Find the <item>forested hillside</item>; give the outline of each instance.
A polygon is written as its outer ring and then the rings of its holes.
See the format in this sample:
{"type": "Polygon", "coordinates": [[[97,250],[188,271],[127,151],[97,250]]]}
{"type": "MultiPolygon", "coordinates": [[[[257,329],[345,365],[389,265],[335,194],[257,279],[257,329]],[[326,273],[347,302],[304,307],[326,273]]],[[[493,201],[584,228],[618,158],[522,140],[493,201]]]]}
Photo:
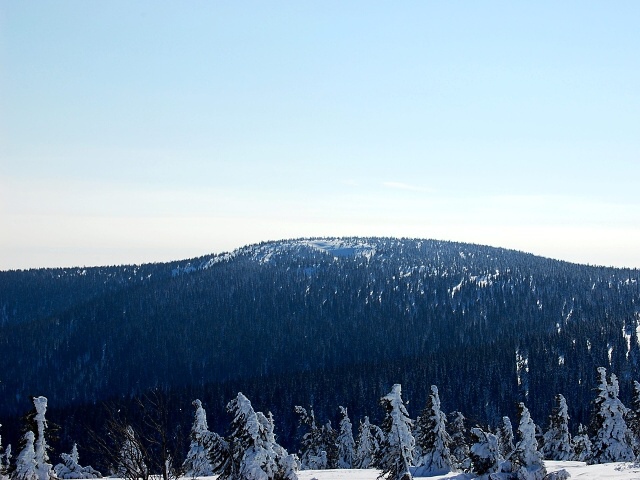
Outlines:
{"type": "Polygon", "coordinates": [[[0,419],[8,436],[16,417],[29,410],[30,395],[48,396],[54,418],[56,407],[79,419],[93,405],[109,399],[128,401],[152,388],[165,391],[188,411],[194,397],[208,404],[212,429],[227,422],[222,407],[240,390],[258,405],[273,411],[284,434],[295,433],[294,405],[312,405],[320,419],[336,419],[338,405],[346,405],[354,418],[380,411],[376,401],[395,383],[401,383],[411,408],[422,409],[431,383],[439,386],[445,411],[461,410],[474,421],[494,423],[504,415],[515,415],[516,403],[525,400],[534,418],[546,419],[556,394],[563,393],[575,422],[587,423],[598,366],[606,366],[619,375],[622,399],[630,397],[631,380],[640,378],[637,366],[640,354],[640,291],[638,271],[577,265],[504,249],[429,240],[378,238],[344,238],[271,242],[245,247],[231,253],[172,263],[135,266],[0,272],[0,419]]]}

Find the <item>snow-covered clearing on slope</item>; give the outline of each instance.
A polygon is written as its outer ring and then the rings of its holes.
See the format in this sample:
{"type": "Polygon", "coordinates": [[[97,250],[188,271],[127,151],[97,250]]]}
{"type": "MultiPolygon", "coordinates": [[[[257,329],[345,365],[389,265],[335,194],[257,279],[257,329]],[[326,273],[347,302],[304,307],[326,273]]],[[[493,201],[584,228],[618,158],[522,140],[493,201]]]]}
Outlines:
{"type": "MultiPolygon", "coordinates": [[[[587,465],[583,462],[571,462],[545,461],[545,465],[549,473],[565,469],[573,479],[588,480],[610,479],[617,480],[640,480],[640,464],[620,463],[612,463],[597,465],[587,465]]],[[[365,470],[306,470],[297,472],[300,480],[377,480],[380,471],[371,469],[365,470]]],[[[474,480],[476,475],[460,473],[450,473],[427,478],[435,480],[445,479],[452,480],[474,480]]],[[[199,480],[215,480],[216,477],[199,477],[199,480]]],[[[185,477],[185,480],[194,480],[185,477]]]]}

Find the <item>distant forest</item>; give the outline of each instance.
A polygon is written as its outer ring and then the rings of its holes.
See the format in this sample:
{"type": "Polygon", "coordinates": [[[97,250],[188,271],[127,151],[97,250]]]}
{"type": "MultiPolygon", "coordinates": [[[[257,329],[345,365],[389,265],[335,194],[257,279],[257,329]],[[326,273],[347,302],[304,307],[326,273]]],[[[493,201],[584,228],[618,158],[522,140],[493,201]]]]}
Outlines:
{"type": "Polygon", "coordinates": [[[176,425],[190,425],[193,399],[199,398],[208,409],[210,430],[221,432],[229,425],[225,405],[241,391],[262,411],[273,411],[280,443],[291,449],[300,440],[295,404],[313,408],[320,422],[339,421],[338,405],[346,407],[354,420],[369,414],[374,422],[381,422],[379,399],[400,382],[412,416],[426,404],[430,385],[438,385],[444,411],[462,410],[471,425],[497,425],[505,414],[517,419],[518,402],[525,402],[536,422],[545,423],[557,393],[566,398],[574,434],[579,423],[589,424],[598,366],[618,374],[621,400],[631,402],[633,380],[640,380],[639,361],[640,289],[637,270],[577,265],[505,249],[430,240],[379,238],[344,238],[340,239],[302,239],[251,245],[231,253],[166,264],[0,272],[0,419],[3,443],[18,443],[21,416],[30,410],[33,395],[49,397],[49,419],[61,425],[58,450],[69,451],[73,441],[81,442],[87,428],[101,430],[104,420],[102,404],[134,409],[138,399],[151,392],[161,392],[172,405],[171,415],[176,425]]]}

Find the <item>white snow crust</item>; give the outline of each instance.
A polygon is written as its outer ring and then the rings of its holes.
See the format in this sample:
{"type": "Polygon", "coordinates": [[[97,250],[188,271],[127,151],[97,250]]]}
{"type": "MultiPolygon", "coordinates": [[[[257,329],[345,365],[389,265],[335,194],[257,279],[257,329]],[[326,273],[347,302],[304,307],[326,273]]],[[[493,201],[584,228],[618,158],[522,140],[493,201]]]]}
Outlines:
{"type": "MultiPolygon", "coordinates": [[[[595,465],[587,465],[583,462],[569,461],[544,461],[548,473],[557,472],[564,469],[570,474],[570,478],[584,480],[640,480],[640,464],[626,463],[621,462],[595,465]]],[[[335,469],[333,470],[302,470],[297,473],[300,480],[377,480],[381,471],[373,469],[353,469],[349,470],[335,469]]],[[[472,480],[479,478],[472,474],[451,472],[445,475],[438,475],[427,477],[414,477],[418,478],[428,478],[434,480],[448,479],[463,480],[472,480]]],[[[214,480],[218,477],[197,477],[201,480],[214,480]]],[[[184,480],[193,480],[184,476],[184,480]]]]}

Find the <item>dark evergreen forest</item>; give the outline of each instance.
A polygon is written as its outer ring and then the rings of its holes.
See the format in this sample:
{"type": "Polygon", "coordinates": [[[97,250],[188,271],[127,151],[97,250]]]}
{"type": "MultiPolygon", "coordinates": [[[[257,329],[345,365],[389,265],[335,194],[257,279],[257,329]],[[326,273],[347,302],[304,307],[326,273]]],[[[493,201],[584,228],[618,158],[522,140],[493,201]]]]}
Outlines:
{"type": "Polygon", "coordinates": [[[17,443],[20,417],[31,408],[31,396],[48,396],[51,422],[62,425],[59,434],[62,452],[75,440],[81,443],[87,427],[100,430],[103,402],[127,406],[150,391],[161,392],[171,401],[174,423],[188,429],[192,415],[191,401],[199,397],[207,409],[210,429],[222,432],[229,421],[223,407],[241,390],[259,409],[274,412],[281,444],[291,448],[297,440],[294,405],[312,406],[321,422],[338,420],[338,405],[346,406],[355,422],[364,415],[381,416],[378,400],[395,383],[401,383],[411,416],[423,408],[432,384],[438,385],[444,411],[462,410],[472,424],[496,424],[504,414],[515,418],[517,402],[525,401],[537,423],[545,423],[557,393],[566,396],[573,427],[588,423],[597,367],[604,366],[619,375],[622,401],[630,400],[632,380],[638,380],[640,301],[639,271],[570,264],[516,251],[442,241],[382,238],[347,238],[271,242],[245,247],[234,252],[167,264],[0,272],[0,419],[4,443],[17,443]]]}

